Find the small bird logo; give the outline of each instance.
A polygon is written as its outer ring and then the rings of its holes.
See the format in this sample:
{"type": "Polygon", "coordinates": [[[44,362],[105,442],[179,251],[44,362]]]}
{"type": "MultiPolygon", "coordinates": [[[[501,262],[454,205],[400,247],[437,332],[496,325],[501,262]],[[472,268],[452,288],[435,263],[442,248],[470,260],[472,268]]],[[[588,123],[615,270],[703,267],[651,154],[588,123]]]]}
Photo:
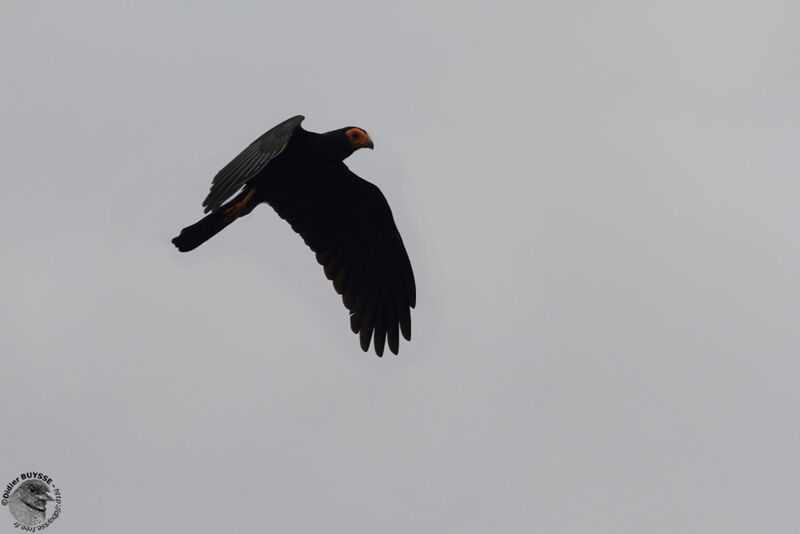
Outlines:
{"type": "Polygon", "coordinates": [[[9,509],[12,515],[21,525],[28,526],[36,526],[46,521],[46,507],[48,501],[55,501],[49,492],[51,488],[44,482],[40,480],[27,480],[21,484],[10,496],[8,502],[9,509]]]}

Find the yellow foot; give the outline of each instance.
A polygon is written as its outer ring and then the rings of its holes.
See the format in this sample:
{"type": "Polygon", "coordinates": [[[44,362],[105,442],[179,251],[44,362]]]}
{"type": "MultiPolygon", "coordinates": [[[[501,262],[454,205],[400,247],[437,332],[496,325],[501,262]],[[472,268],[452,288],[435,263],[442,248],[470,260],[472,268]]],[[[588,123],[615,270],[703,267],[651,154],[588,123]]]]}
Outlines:
{"type": "Polygon", "coordinates": [[[255,190],[251,189],[243,199],[224,211],[223,220],[225,223],[229,223],[242,216],[249,214],[254,208],[256,204],[254,202],[251,206],[249,203],[252,198],[255,194],[255,190]]]}

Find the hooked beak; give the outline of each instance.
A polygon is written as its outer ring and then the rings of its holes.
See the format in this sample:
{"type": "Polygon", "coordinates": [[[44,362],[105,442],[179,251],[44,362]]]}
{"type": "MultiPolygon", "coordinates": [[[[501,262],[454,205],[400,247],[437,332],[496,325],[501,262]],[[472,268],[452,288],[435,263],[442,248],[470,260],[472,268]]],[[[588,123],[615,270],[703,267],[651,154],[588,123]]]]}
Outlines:
{"type": "Polygon", "coordinates": [[[362,146],[365,148],[374,149],[374,145],[371,139],[370,139],[362,146]]]}

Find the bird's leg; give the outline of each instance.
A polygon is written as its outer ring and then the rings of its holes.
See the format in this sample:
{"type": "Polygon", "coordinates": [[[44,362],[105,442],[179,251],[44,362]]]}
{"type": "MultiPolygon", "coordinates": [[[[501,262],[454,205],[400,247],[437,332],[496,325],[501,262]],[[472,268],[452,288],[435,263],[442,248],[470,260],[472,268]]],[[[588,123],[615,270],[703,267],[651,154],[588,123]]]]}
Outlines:
{"type": "Polygon", "coordinates": [[[257,203],[250,204],[250,201],[254,196],[256,192],[254,188],[250,190],[243,199],[226,209],[223,215],[224,222],[229,223],[240,217],[248,214],[253,210],[257,203]]]}

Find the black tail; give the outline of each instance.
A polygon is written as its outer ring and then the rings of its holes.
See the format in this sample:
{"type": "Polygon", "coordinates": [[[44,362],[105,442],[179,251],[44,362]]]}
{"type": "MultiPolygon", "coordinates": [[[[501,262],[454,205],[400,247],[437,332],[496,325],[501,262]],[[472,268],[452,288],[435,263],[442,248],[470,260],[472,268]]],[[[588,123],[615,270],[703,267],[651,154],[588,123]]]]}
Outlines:
{"type": "Polygon", "coordinates": [[[223,205],[194,224],[183,229],[178,236],[172,239],[172,243],[182,252],[191,251],[218,233],[235,220],[235,218],[226,221],[224,215],[227,209],[244,198],[244,191],[227,203],[223,205]]]}
{"type": "Polygon", "coordinates": [[[183,229],[178,236],[172,239],[172,243],[182,252],[191,251],[215,235],[233,221],[227,222],[224,221],[224,209],[218,209],[194,224],[183,229]]]}

